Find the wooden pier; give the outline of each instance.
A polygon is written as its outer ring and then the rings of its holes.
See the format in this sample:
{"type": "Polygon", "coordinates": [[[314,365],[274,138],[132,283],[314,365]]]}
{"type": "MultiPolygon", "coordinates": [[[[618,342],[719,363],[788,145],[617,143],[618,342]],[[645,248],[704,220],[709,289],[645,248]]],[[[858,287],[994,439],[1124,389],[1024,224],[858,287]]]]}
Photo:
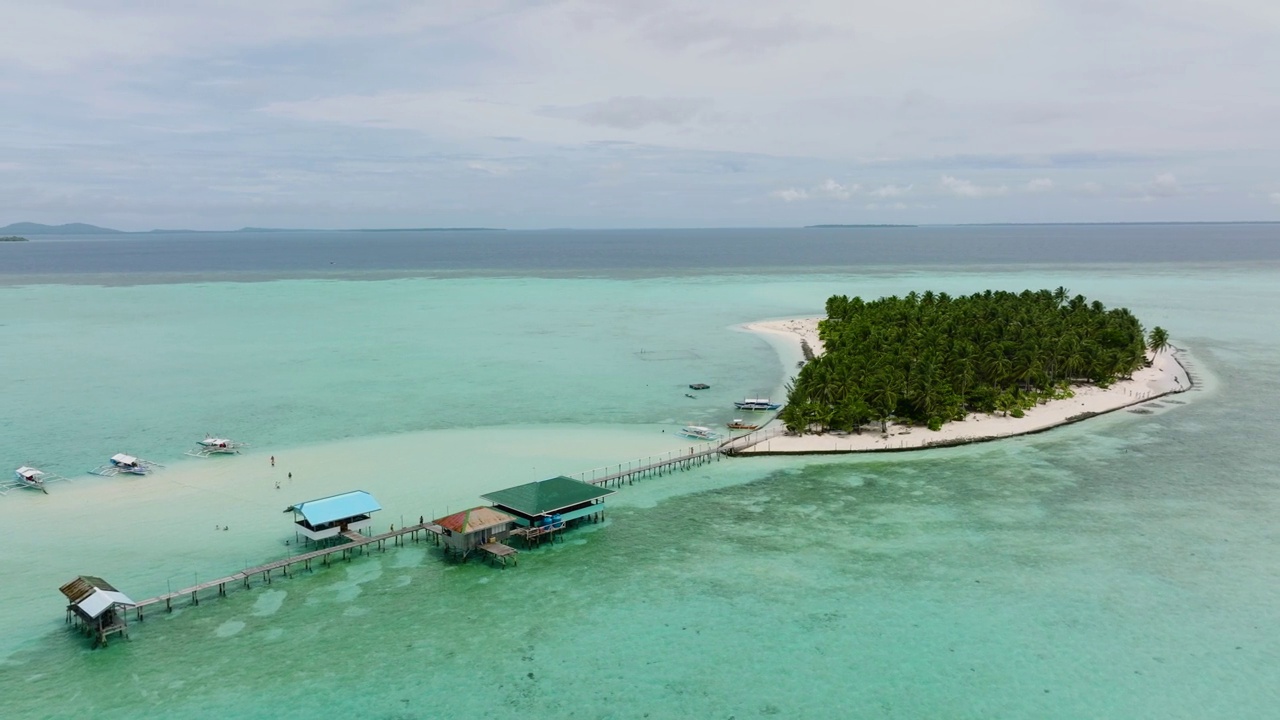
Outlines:
{"type": "Polygon", "coordinates": [[[358,548],[362,553],[373,547],[384,552],[388,540],[397,545],[403,545],[406,536],[412,537],[414,542],[419,542],[420,538],[433,540],[437,544],[441,528],[431,523],[423,523],[376,535],[366,536],[350,531],[342,534],[349,542],[291,556],[219,578],[137,602],[132,606],[139,621],[145,620],[144,608],[163,603],[166,611],[172,612],[174,600],[190,598],[190,605],[199,605],[201,592],[217,589],[217,596],[226,596],[228,589],[240,584],[249,589],[253,580],[260,577],[263,584],[271,584],[274,572],[290,578],[290,569],[298,566],[307,571],[311,571],[313,561],[319,560],[324,567],[331,565],[331,556],[338,555],[349,562],[358,548]]]}
{"type": "MultiPolygon", "coordinates": [[[[167,612],[172,612],[175,601],[189,600],[189,606],[199,606],[202,594],[216,589],[218,596],[224,596],[237,586],[251,587],[255,579],[269,585],[276,574],[290,577],[291,570],[313,571],[313,562],[318,561],[327,568],[336,555],[349,562],[358,550],[363,553],[372,547],[385,552],[387,542],[402,546],[408,536],[416,543],[424,539],[439,545],[443,529],[439,525],[426,522],[367,537],[351,530],[340,534],[347,542],[287,557],[140,601],[131,606],[139,622],[144,620],[147,609],[162,604],[167,612]]],[[[580,473],[575,477],[587,483],[600,486],[631,484],[638,478],[689,469],[731,455],[784,432],[782,427],[767,427],[747,434],[712,443],[690,447],[687,452],[679,451],[580,473]]],[[[516,550],[500,543],[490,543],[480,547],[491,560],[506,566],[508,560],[516,562],[516,550]]],[[[562,523],[554,528],[531,528],[523,531],[542,540],[544,534],[554,540],[554,532],[564,528],[562,523]]]]}
{"type": "Polygon", "coordinates": [[[785,432],[784,427],[765,427],[765,428],[721,441],[690,447],[688,451],[674,451],[661,456],[653,456],[622,464],[608,466],[567,476],[594,485],[619,487],[624,483],[633,484],[635,479],[647,476],[656,476],[684,470],[719,460],[785,432]]]}

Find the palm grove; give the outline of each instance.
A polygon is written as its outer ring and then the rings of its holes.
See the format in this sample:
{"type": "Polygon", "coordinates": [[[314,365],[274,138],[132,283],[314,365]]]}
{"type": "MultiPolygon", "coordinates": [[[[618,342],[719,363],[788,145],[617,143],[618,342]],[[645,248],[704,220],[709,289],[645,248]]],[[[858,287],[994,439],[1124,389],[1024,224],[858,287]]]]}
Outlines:
{"type": "Polygon", "coordinates": [[[1137,318],[1125,308],[1108,309],[1060,287],[1054,291],[986,292],[958,298],[928,292],[865,302],[858,297],[832,296],[826,303],[827,316],[818,327],[827,352],[806,364],[788,390],[788,402],[781,415],[789,430],[857,430],[870,421],[879,421],[883,430],[889,419],[938,429],[945,422],[962,419],[970,412],[1001,412],[1018,417],[1039,402],[1071,396],[1071,383],[1090,382],[1104,387],[1147,364],[1146,351],[1158,352],[1168,346],[1168,334],[1158,326],[1146,337],[1137,318]]]}

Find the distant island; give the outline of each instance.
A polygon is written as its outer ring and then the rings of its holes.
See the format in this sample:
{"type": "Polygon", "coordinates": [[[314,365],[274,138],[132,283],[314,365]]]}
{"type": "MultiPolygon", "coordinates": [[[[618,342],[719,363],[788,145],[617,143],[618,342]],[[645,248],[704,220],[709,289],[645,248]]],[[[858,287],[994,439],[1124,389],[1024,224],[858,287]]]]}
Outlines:
{"type": "Polygon", "coordinates": [[[119,234],[121,231],[80,223],[74,223],[59,225],[50,225],[28,222],[18,222],[0,228],[0,233],[11,233],[25,235],[60,235],[119,234]]]}
{"type": "Polygon", "coordinates": [[[804,229],[822,229],[845,228],[913,228],[919,226],[904,224],[819,224],[815,225],[804,226],[804,229]]]}
{"type": "Polygon", "coordinates": [[[339,232],[447,232],[470,231],[501,231],[503,228],[475,227],[431,227],[397,228],[323,229],[245,227],[234,230],[157,229],[136,232],[124,231],[81,223],[73,223],[58,225],[50,225],[28,222],[18,222],[0,228],[0,233],[20,233],[24,235],[106,235],[165,234],[250,233],[279,233],[302,232],[328,233],[339,232]]]}
{"type": "Polygon", "coordinates": [[[28,241],[28,238],[14,235],[16,236],[6,236],[0,237],[0,242],[24,242],[28,241]]]}

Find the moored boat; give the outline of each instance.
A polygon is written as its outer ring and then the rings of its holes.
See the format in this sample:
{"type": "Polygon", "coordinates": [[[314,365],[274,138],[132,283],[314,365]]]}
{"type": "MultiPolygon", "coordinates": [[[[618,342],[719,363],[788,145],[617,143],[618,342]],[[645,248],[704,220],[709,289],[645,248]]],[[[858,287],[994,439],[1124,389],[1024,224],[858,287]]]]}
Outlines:
{"type": "Polygon", "coordinates": [[[46,474],[44,472],[32,467],[26,466],[16,468],[15,473],[17,480],[14,486],[22,486],[37,489],[47,494],[47,489],[45,485],[46,474]]]}
{"type": "Polygon", "coordinates": [[[216,454],[239,454],[240,448],[248,446],[244,443],[238,442],[229,439],[207,436],[204,440],[198,441],[198,446],[195,450],[187,452],[187,455],[195,457],[209,457],[216,454]]]}
{"type": "Polygon", "coordinates": [[[726,425],[729,429],[740,430],[756,430],[762,427],[758,424],[749,423],[743,419],[735,419],[726,425]]]}
{"type": "Polygon", "coordinates": [[[98,475],[107,476],[114,476],[120,474],[147,475],[155,468],[163,467],[157,463],[121,453],[117,453],[111,457],[108,464],[100,466],[91,472],[98,475]]]}
{"type": "Polygon", "coordinates": [[[701,383],[689,384],[689,388],[695,390],[705,390],[710,388],[709,384],[701,383]]]}
{"type": "Polygon", "coordinates": [[[746,398],[742,401],[735,401],[735,407],[740,410],[753,411],[763,411],[776,410],[781,407],[781,403],[774,403],[768,398],[746,398]]]}
{"type": "Polygon", "coordinates": [[[678,433],[682,436],[693,439],[707,441],[717,440],[720,436],[709,428],[702,426],[691,426],[684,426],[678,433]]]}

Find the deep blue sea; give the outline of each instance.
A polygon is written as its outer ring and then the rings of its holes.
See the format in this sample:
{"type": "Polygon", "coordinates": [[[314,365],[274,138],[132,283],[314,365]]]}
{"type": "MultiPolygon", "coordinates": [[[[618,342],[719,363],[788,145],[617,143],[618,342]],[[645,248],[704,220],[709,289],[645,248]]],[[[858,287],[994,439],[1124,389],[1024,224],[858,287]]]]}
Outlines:
{"type": "Polygon", "coordinates": [[[170,275],[238,275],[242,278],[266,278],[302,274],[514,274],[523,276],[709,274],[736,272],[829,272],[836,268],[935,267],[1097,263],[1226,263],[1280,260],[1280,224],[1031,225],[673,230],[413,231],[316,231],[150,234],[32,238],[33,242],[5,244],[0,255],[0,276],[10,283],[33,277],[106,276],[97,280],[130,282],[168,280],[170,275]]]}
{"type": "Polygon", "coordinates": [[[1280,224],[587,231],[295,232],[33,237],[29,243],[0,243],[0,463],[35,465],[72,478],[43,494],[18,489],[0,499],[0,718],[73,718],[489,717],[656,718],[1277,718],[1280,695],[1280,224]],[[363,488],[382,503],[376,529],[478,505],[486,491],[688,448],[673,432],[684,424],[723,425],[742,396],[779,395],[794,368],[763,338],[738,327],[756,319],[818,316],[831,293],[870,297],[928,290],[962,293],[1060,286],[1167,328],[1200,379],[1198,388],[1138,413],[1119,412],[1041,434],[974,446],[885,455],[730,459],[626,486],[609,500],[608,520],[528,553],[511,569],[447,563],[432,545],[397,547],[132,622],[129,639],[95,651],[66,625],[58,586],[80,574],[100,575],[138,599],[291,554],[290,503],[363,488]],[[121,451],[166,465],[147,478],[98,478],[85,472],[121,451]],[[198,461],[183,454],[208,432],[251,443],[243,456],[198,461]],[[689,382],[713,386],[689,399],[689,382]]]}

